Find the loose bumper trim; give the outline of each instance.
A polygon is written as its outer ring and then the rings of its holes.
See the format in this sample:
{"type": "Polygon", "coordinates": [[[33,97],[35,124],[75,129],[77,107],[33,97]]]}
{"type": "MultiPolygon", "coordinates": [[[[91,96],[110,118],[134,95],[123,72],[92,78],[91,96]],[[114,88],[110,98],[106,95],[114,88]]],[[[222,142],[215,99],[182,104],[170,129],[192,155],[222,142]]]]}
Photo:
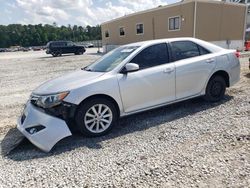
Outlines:
{"type": "Polygon", "coordinates": [[[50,115],[43,112],[29,102],[28,102],[24,110],[24,114],[18,119],[17,126],[18,130],[37,147],[46,152],[49,152],[57,142],[64,138],[72,135],[72,134],[70,130],[65,121],[59,118],[50,115]],[[45,128],[32,134],[28,132],[29,128],[35,127],[36,126],[44,126],[45,128]],[[21,118],[24,117],[26,118],[21,118]]]}

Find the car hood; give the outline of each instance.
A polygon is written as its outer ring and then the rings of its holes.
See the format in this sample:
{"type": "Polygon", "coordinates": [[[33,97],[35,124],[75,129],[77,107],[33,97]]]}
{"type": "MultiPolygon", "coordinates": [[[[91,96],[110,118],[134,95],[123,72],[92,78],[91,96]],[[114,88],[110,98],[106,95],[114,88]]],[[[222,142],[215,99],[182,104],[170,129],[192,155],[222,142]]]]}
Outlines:
{"type": "Polygon", "coordinates": [[[49,94],[62,92],[65,91],[69,91],[73,89],[81,87],[86,84],[93,81],[97,78],[103,75],[105,73],[101,72],[91,72],[83,70],[79,70],[59,77],[48,81],[44,83],[38,87],[33,91],[34,94],[43,95],[49,94]]]}

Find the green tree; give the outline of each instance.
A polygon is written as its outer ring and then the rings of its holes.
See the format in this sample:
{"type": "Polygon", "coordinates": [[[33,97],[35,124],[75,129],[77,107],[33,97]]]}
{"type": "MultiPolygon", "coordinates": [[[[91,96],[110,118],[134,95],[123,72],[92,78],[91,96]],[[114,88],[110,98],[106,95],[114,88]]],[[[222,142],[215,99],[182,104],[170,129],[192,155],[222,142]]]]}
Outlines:
{"type": "Polygon", "coordinates": [[[86,26],[86,27],[74,25],[73,28],[70,24],[67,26],[59,26],[55,23],[52,25],[47,24],[43,25],[42,24],[34,25],[30,25],[12,24],[5,26],[0,24],[0,48],[4,48],[9,47],[14,45],[18,45],[26,47],[31,46],[37,46],[44,45],[48,42],[54,40],[71,40],[76,42],[80,41],[91,40],[101,40],[101,28],[99,25],[95,26],[86,26]]]}

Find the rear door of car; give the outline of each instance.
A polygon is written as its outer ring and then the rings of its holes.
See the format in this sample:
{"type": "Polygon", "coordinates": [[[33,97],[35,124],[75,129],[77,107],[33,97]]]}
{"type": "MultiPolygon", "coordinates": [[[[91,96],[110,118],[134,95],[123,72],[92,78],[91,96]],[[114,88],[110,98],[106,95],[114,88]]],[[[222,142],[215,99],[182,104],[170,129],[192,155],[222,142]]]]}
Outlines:
{"type": "Polygon", "coordinates": [[[171,101],[175,100],[175,70],[174,63],[169,63],[169,55],[167,45],[165,42],[160,44],[156,44],[148,47],[143,50],[132,59],[129,63],[135,63],[139,65],[140,69],[138,71],[125,74],[118,74],[118,80],[120,88],[120,91],[125,112],[129,113],[162,104],[171,101]]]}
{"type": "Polygon", "coordinates": [[[198,95],[206,85],[206,82],[216,66],[216,55],[210,52],[203,47],[191,41],[176,41],[170,43],[172,60],[175,64],[176,70],[176,100],[180,99],[185,98],[192,96],[198,95]]]}

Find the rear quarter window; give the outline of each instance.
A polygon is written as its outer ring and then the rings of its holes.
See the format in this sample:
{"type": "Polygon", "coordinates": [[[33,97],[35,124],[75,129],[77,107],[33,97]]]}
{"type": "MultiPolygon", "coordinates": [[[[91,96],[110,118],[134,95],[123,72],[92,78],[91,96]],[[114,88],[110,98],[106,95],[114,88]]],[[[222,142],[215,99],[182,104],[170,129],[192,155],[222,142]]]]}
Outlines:
{"type": "Polygon", "coordinates": [[[200,55],[205,55],[211,53],[210,51],[199,45],[197,45],[199,49],[200,53],[200,55]]]}

